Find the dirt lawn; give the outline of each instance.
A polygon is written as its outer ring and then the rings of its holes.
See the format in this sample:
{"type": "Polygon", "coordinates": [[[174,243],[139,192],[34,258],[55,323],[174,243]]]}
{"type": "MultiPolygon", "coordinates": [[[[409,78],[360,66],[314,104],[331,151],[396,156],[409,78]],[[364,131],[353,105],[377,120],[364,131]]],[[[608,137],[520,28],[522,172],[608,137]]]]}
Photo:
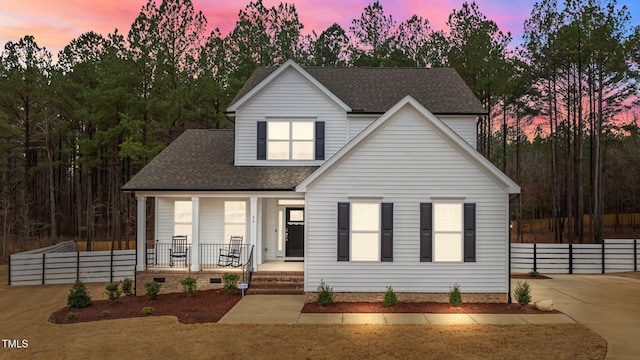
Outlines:
{"type": "MultiPolygon", "coordinates": [[[[602,359],[606,352],[606,344],[603,338],[580,324],[498,326],[494,325],[228,325],[210,323],[206,324],[182,324],[173,316],[113,320],[61,325],[47,322],[51,313],[65,305],[70,285],[56,285],[8,287],[5,280],[0,287],[0,337],[5,340],[27,340],[29,346],[21,348],[0,347],[0,359],[45,359],[140,358],[281,359],[349,359],[353,358],[402,359],[477,359],[500,358],[537,359],[602,359]]],[[[103,299],[104,284],[87,284],[93,299],[103,299]]]]}

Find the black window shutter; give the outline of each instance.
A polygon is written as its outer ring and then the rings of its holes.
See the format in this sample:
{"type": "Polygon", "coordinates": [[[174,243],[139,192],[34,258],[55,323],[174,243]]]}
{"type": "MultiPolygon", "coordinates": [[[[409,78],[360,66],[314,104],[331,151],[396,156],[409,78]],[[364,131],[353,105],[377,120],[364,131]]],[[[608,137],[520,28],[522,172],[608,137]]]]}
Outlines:
{"type": "Polygon", "coordinates": [[[266,160],[266,145],[267,129],[267,125],[266,121],[258,121],[257,124],[257,160],[266,160]]]}
{"type": "Polygon", "coordinates": [[[464,206],[464,262],[476,262],[476,204],[470,203],[465,203],[464,206]]]}
{"type": "Polygon", "coordinates": [[[393,262],[393,203],[382,203],[381,206],[381,262],[393,262]]]}
{"type": "Polygon", "coordinates": [[[432,228],[432,214],[433,208],[432,203],[420,203],[420,262],[432,262],[432,245],[433,241],[432,228]]]}
{"type": "Polygon", "coordinates": [[[315,160],[325,160],[325,122],[317,121],[315,124],[315,160]]]}
{"type": "Polygon", "coordinates": [[[349,261],[349,256],[350,240],[349,236],[350,234],[350,203],[344,203],[340,202],[342,203],[338,203],[337,236],[337,261],[349,261]]]}

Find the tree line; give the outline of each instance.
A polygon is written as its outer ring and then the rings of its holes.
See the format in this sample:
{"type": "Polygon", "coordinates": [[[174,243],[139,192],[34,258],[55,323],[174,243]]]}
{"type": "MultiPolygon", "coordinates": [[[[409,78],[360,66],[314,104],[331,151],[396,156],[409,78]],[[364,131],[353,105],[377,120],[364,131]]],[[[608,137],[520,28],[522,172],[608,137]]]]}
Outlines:
{"type": "Polygon", "coordinates": [[[54,239],[63,236],[86,240],[89,250],[94,239],[111,239],[118,248],[120,240],[134,235],[135,205],[131,195],[121,192],[120,187],[170,142],[188,128],[232,128],[223,111],[258,66],[275,66],[289,59],[308,66],[454,67],[490,113],[478,120],[478,150],[526,188],[517,205],[518,217],[553,217],[557,242],[567,232],[568,241],[584,241],[582,214],[591,214],[590,234],[596,242],[602,240],[602,214],[606,211],[638,211],[640,185],[632,174],[640,173],[637,117],[621,123],[617,116],[637,102],[640,27],[632,28],[629,10],[613,1],[567,0],[561,7],[553,0],[536,2],[526,23],[523,46],[513,48],[511,34],[502,32],[494,21],[487,19],[474,2],[464,4],[449,15],[446,31],[432,29],[428,19],[415,15],[399,23],[376,1],[366,6],[346,30],[336,23],[321,32],[305,35],[294,4],[283,3],[269,8],[255,0],[239,11],[234,29],[224,36],[217,28],[207,34],[207,18],[188,0],[148,0],[126,34],[116,30],[106,35],[89,31],[72,40],[55,58],[30,35],[6,43],[0,57],[0,181],[1,185],[0,212],[4,243],[14,238],[26,244],[42,236],[54,239]]]}

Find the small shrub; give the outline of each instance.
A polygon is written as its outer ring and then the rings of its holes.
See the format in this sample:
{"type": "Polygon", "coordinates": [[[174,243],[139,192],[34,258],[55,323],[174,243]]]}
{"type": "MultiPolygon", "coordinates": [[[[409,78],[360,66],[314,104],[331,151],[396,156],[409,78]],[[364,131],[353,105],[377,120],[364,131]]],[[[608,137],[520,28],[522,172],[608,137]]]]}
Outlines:
{"type": "Polygon", "coordinates": [[[232,295],[237,293],[237,286],[239,279],[239,275],[234,273],[226,273],[222,275],[223,284],[223,288],[226,294],[228,294],[232,295]]]}
{"type": "Polygon", "coordinates": [[[531,271],[527,274],[532,277],[538,277],[540,275],[538,271],[534,270],[531,271]]]}
{"type": "Polygon", "coordinates": [[[396,305],[398,301],[396,293],[393,290],[391,286],[389,286],[386,291],[384,296],[383,305],[386,307],[391,307],[396,305]]]}
{"type": "Polygon", "coordinates": [[[161,285],[160,283],[153,281],[144,284],[144,285],[146,292],[146,296],[147,300],[156,300],[160,291],[161,285]]]}
{"type": "Polygon", "coordinates": [[[153,307],[147,306],[148,307],[144,307],[141,312],[146,315],[148,315],[153,314],[154,310],[153,307]]]}
{"type": "Polygon", "coordinates": [[[101,314],[103,317],[107,317],[110,316],[110,311],[108,310],[103,310],[101,313],[101,314]]]}
{"type": "Polygon", "coordinates": [[[197,293],[197,281],[195,278],[191,277],[187,277],[187,278],[180,280],[180,284],[182,285],[183,289],[187,294],[188,298],[195,297],[197,293]]]}
{"type": "Polygon", "coordinates": [[[77,313],[71,312],[69,312],[68,314],[67,312],[66,319],[70,321],[71,320],[73,320],[77,317],[77,313]]]}
{"type": "Polygon", "coordinates": [[[518,281],[515,288],[514,293],[516,300],[521,306],[525,306],[531,302],[531,288],[530,284],[526,281],[522,282],[518,281]]]}
{"type": "Polygon", "coordinates": [[[320,305],[325,306],[332,304],[334,300],[333,297],[334,296],[332,287],[331,287],[327,284],[321,279],[321,283],[320,284],[317,288],[317,301],[320,305]]]}
{"type": "Polygon", "coordinates": [[[132,292],[133,282],[130,278],[125,278],[122,282],[122,292],[127,296],[132,295],[133,291],[132,292]]]}
{"type": "Polygon", "coordinates": [[[452,306],[457,307],[461,305],[462,303],[462,297],[459,284],[456,283],[451,289],[448,294],[449,300],[449,302],[452,306]]]}
{"type": "Polygon", "coordinates": [[[120,283],[110,283],[105,286],[105,292],[104,292],[108,299],[115,302],[115,301],[119,300],[120,296],[121,296],[122,292],[119,287],[120,283]]]}
{"type": "Polygon", "coordinates": [[[84,283],[80,280],[76,280],[72,287],[68,296],[68,300],[67,305],[74,308],[83,308],[87,307],[92,304],[91,298],[84,283]]]}

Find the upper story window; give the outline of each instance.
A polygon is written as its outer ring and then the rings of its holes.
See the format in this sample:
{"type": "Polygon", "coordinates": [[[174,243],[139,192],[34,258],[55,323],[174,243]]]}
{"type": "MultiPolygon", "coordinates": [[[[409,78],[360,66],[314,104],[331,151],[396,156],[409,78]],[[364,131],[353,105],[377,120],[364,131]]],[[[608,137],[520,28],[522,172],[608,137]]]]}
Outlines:
{"type": "Polygon", "coordinates": [[[320,121],[270,120],[270,121],[257,121],[257,151],[256,149],[257,160],[324,160],[325,144],[325,123],[320,121]]]}
{"type": "Polygon", "coordinates": [[[267,124],[267,160],[314,160],[314,122],[310,121],[301,122],[293,121],[269,121],[267,124]]]}

